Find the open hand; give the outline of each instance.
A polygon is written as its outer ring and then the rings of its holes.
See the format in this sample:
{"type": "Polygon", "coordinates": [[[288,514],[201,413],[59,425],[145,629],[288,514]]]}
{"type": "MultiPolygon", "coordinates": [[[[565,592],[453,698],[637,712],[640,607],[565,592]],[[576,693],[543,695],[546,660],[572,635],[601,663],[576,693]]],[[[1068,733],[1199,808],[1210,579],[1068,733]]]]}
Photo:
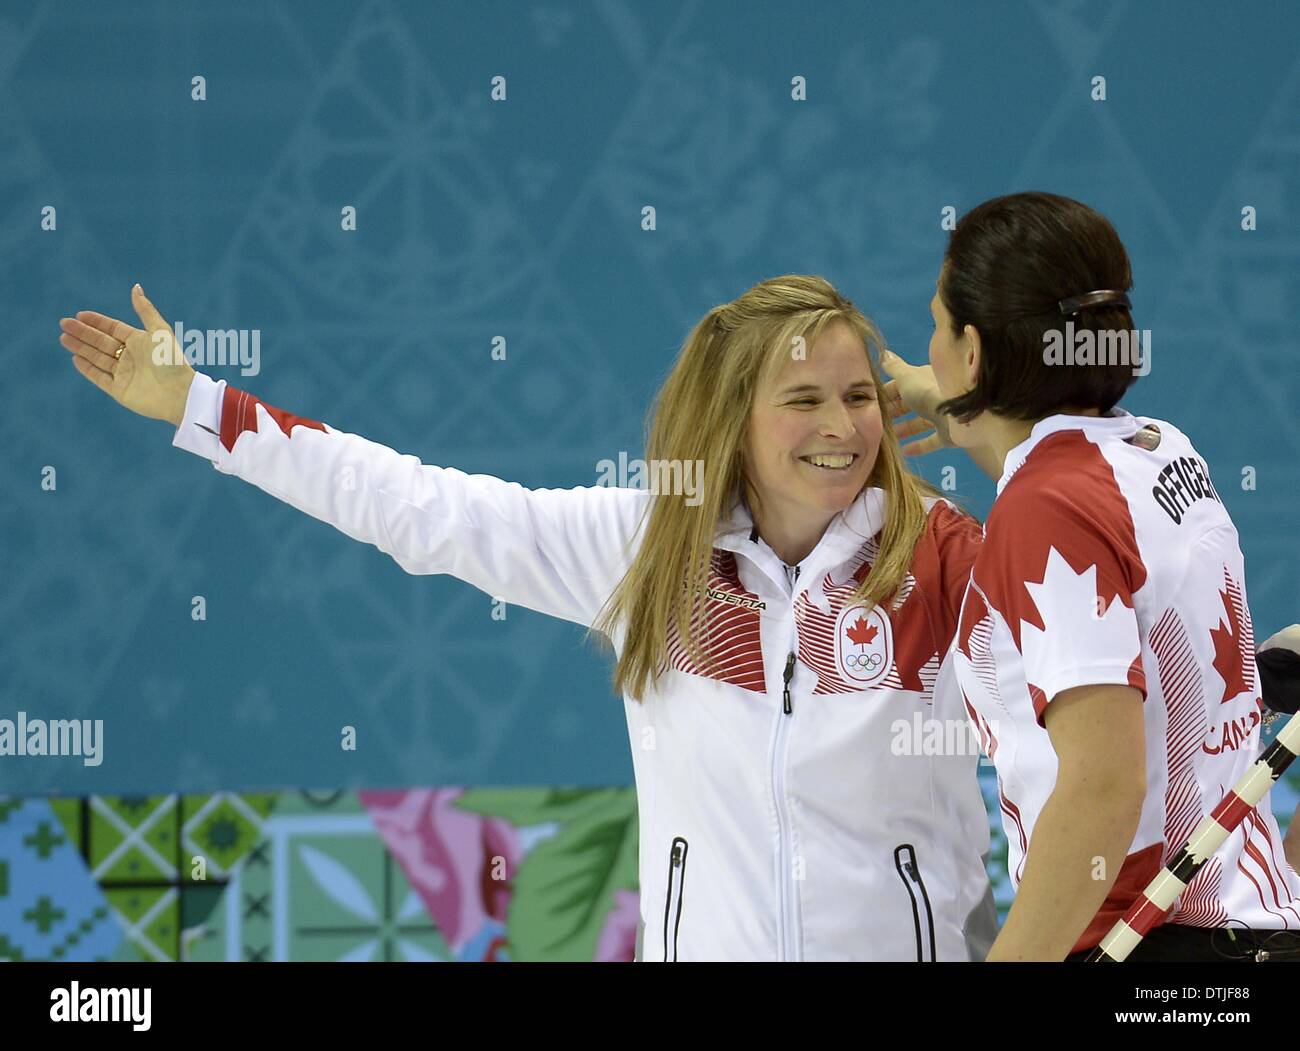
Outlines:
{"type": "Polygon", "coordinates": [[[62,318],[60,343],[73,354],[72,362],[79,372],[124,407],[145,417],[164,420],[180,426],[194,371],[176,345],[171,326],[165,321],[137,284],[132,290],[132,304],[144,325],[142,329],[93,311],[81,311],[73,318],[62,318]]]}
{"type": "Polygon", "coordinates": [[[885,408],[893,420],[915,413],[915,418],[894,423],[894,430],[900,442],[910,438],[917,438],[900,446],[906,456],[919,456],[954,445],[949,428],[949,418],[938,413],[936,407],[942,399],[931,366],[913,366],[886,349],[881,349],[880,366],[885,375],[892,377],[884,386],[885,408]]]}

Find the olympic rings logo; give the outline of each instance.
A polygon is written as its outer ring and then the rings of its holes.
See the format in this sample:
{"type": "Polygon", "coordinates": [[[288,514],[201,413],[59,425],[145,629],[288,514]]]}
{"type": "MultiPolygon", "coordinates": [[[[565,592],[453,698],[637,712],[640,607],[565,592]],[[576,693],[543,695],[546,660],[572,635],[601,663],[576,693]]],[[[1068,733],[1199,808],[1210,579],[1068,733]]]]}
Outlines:
{"type": "Polygon", "coordinates": [[[870,653],[858,654],[850,653],[844,655],[844,662],[847,668],[867,673],[874,672],[883,663],[883,658],[880,654],[870,653]]]}
{"type": "Polygon", "coordinates": [[[863,605],[855,605],[841,610],[837,618],[835,647],[840,679],[864,688],[886,680],[892,665],[893,642],[890,621],[880,610],[863,605]]]}

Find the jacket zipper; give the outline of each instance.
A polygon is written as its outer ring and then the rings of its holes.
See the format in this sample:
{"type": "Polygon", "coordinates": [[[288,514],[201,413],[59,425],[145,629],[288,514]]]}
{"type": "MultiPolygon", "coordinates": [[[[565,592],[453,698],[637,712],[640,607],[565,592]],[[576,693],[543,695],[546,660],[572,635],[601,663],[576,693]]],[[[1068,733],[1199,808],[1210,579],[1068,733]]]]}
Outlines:
{"type": "Polygon", "coordinates": [[[678,936],[681,916],[682,898],[688,842],[682,837],[674,837],[671,845],[664,922],[664,962],[677,962],[678,936]],[[669,935],[671,929],[671,943],[669,935]]]}
{"type": "MultiPolygon", "coordinates": [[[[778,939],[781,960],[798,960],[794,927],[792,861],[789,850],[791,837],[790,822],[785,799],[785,786],[786,746],[789,722],[787,717],[792,715],[790,684],[793,675],[797,645],[797,628],[792,619],[792,639],[783,674],[783,715],[778,721],[776,746],[774,750],[773,786],[778,822],[778,863],[780,867],[779,884],[780,905],[778,939]]],[[[789,577],[791,588],[791,609],[793,614],[794,602],[794,585],[799,575],[799,567],[795,565],[793,575],[789,577]]]]}
{"type": "Polygon", "coordinates": [[[896,868],[908,891],[911,901],[915,927],[918,962],[927,962],[923,951],[928,946],[929,962],[935,962],[937,958],[932,909],[920,872],[914,847],[910,844],[897,845],[894,853],[896,868]],[[921,919],[924,913],[924,925],[921,919]]]}
{"type": "MultiPolygon", "coordinates": [[[[792,714],[790,686],[796,658],[797,638],[797,623],[792,638],[792,649],[788,654],[783,674],[783,711],[787,716],[792,714]]],[[[799,575],[800,567],[796,564],[792,576],[788,575],[791,588],[791,608],[793,613],[795,598],[794,587],[799,575]]]]}

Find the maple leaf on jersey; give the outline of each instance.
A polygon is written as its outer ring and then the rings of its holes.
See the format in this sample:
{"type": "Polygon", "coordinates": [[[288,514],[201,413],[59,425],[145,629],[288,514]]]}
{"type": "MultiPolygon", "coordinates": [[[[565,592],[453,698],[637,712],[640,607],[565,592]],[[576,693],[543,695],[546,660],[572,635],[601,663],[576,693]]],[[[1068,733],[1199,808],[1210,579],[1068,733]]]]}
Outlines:
{"type": "Polygon", "coordinates": [[[1012,612],[1012,616],[1020,615],[1020,645],[1027,676],[1044,678],[1049,670],[1076,663],[1080,654],[1091,654],[1095,658],[1128,664],[1141,655],[1141,643],[1135,611],[1114,588],[1099,587],[1095,563],[1078,573],[1054,547],[1050,547],[1041,584],[1026,579],[1023,587],[1032,604],[1012,612]],[[1032,612],[1039,616],[1043,625],[1041,630],[1023,615],[1032,612]],[[1111,596],[1103,612],[1101,608],[1107,595],[1111,596]]]}
{"type": "Polygon", "coordinates": [[[864,617],[859,616],[855,622],[847,627],[847,634],[852,641],[860,645],[871,644],[879,630],[876,627],[868,624],[864,617]]]}
{"type": "Polygon", "coordinates": [[[1229,592],[1219,591],[1228,618],[1227,625],[1221,620],[1218,627],[1210,629],[1215,652],[1213,666],[1225,683],[1222,703],[1225,703],[1251,688],[1246,679],[1241,643],[1242,633],[1241,606],[1229,592]]]}

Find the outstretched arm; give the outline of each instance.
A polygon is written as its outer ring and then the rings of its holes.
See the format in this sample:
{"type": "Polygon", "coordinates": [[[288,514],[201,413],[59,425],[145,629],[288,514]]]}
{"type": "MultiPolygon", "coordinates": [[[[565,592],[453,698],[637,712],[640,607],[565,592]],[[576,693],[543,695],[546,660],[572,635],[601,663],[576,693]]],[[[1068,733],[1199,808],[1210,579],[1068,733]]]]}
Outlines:
{"type": "Polygon", "coordinates": [[[411,574],[451,574],[503,600],[588,626],[630,563],[630,544],[650,495],[638,490],[597,487],[531,490],[499,478],[430,465],[365,438],[280,409],[153,352],[152,332],[162,332],[157,345],[166,348],[171,329],[140,291],[135,293],[136,308],[150,333],[89,311],[64,321],[64,345],[74,352],[77,370],[120,403],[140,414],[177,424],[173,444],[210,460],[218,471],[237,476],[352,537],[380,548],[411,574]],[[126,349],[116,358],[113,348],[124,344],[126,349]]]}

